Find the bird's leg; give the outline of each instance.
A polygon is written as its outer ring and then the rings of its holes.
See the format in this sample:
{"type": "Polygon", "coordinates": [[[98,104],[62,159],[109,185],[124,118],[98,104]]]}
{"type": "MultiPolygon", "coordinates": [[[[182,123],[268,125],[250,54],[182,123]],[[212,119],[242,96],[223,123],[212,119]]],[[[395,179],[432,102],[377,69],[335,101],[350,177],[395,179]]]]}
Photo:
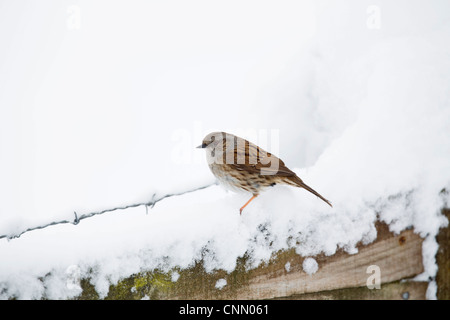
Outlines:
{"type": "Polygon", "coordinates": [[[253,195],[240,209],[240,214],[242,214],[243,209],[254,199],[259,195],[253,195]]]}

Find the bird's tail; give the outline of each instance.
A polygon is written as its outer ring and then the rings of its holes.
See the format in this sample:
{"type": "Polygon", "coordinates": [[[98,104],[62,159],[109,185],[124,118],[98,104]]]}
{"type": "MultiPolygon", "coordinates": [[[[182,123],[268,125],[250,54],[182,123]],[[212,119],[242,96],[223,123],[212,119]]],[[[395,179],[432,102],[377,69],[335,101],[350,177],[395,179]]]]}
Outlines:
{"type": "Polygon", "coordinates": [[[295,175],[295,176],[286,177],[288,181],[286,181],[288,184],[303,188],[312,193],[321,199],[325,202],[330,206],[333,207],[331,203],[316,191],[304,183],[299,177],[295,175]]]}

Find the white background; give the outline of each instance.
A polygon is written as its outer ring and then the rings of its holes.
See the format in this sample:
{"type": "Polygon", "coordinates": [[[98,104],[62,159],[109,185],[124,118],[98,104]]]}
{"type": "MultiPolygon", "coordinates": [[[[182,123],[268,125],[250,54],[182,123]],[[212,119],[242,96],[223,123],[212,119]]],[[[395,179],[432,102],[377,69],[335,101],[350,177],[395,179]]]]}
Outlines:
{"type": "Polygon", "coordinates": [[[446,199],[438,193],[450,185],[450,28],[450,7],[448,1],[225,1],[46,1],[0,1],[0,235],[14,235],[30,227],[58,220],[73,219],[73,211],[81,214],[149,200],[154,192],[161,194],[197,187],[213,181],[202,151],[194,148],[208,132],[223,130],[244,136],[279,155],[289,167],[296,170],[305,181],[335,204],[332,210],[306,192],[282,187],[251,203],[243,221],[236,214],[248,196],[228,194],[218,187],[156,207],[152,216],[145,216],[144,208],[133,210],[123,216],[102,216],[76,226],[56,226],[13,240],[0,239],[0,295],[34,299],[44,294],[54,298],[64,298],[78,293],[64,289],[64,270],[75,263],[86,273],[89,266],[108,262],[109,267],[98,267],[97,290],[104,290],[106,283],[141,269],[154,267],[166,256],[166,268],[189,265],[207,243],[216,251],[209,268],[233,269],[234,259],[249,250],[254,254],[255,263],[270,256],[270,251],[289,246],[284,240],[294,233],[304,238],[298,254],[332,253],[340,246],[353,253],[358,240],[374,241],[373,223],[377,217],[389,223],[395,232],[411,226],[428,239],[425,257],[426,273],[434,276],[435,233],[446,222],[438,214],[446,199]],[[258,225],[267,224],[277,241],[272,247],[260,239],[258,225]],[[55,277],[45,288],[36,279],[52,269],[55,277]],[[117,262],[126,256],[135,258],[129,267],[117,262]],[[227,249],[221,243],[221,239],[229,239],[227,249]],[[271,142],[271,133],[280,139],[271,142]]]}

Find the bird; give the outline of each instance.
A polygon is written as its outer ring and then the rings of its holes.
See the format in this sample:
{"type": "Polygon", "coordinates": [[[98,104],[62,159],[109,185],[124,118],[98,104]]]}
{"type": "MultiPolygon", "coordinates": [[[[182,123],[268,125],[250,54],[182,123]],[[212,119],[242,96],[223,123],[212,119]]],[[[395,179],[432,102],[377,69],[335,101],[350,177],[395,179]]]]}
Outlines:
{"type": "Polygon", "coordinates": [[[232,134],[224,132],[212,132],[205,136],[201,144],[197,148],[205,149],[207,162],[211,171],[221,185],[230,190],[237,192],[250,192],[252,196],[240,209],[241,216],[245,207],[266,189],[278,185],[288,185],[305,189],[318,197],[331,207],[331,202],[326,199],[316,191],[303,182],[296,174],[285,165],[283,161],[274,155],[264,150],[255,144],[232,134]]]}

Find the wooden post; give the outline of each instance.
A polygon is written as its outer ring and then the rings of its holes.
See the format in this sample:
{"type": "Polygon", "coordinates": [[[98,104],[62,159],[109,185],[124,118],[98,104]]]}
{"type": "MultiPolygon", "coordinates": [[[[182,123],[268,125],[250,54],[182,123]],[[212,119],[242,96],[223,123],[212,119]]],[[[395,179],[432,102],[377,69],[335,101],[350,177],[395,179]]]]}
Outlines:
{"type": "MultiPolygon", "coordinates": [[[[436,276],[437,290],[437,298],[440,300],[450,300],[450,228],[448,225],[446,228],[442,228],[439,233],[436,240],[439,244],[439,248],[438,252],[436,256],[436,261],[438,265],[438,271],[436,276]]],[[[444,209],[443,213],[450,221],[450,209],[444,209]]]]}

